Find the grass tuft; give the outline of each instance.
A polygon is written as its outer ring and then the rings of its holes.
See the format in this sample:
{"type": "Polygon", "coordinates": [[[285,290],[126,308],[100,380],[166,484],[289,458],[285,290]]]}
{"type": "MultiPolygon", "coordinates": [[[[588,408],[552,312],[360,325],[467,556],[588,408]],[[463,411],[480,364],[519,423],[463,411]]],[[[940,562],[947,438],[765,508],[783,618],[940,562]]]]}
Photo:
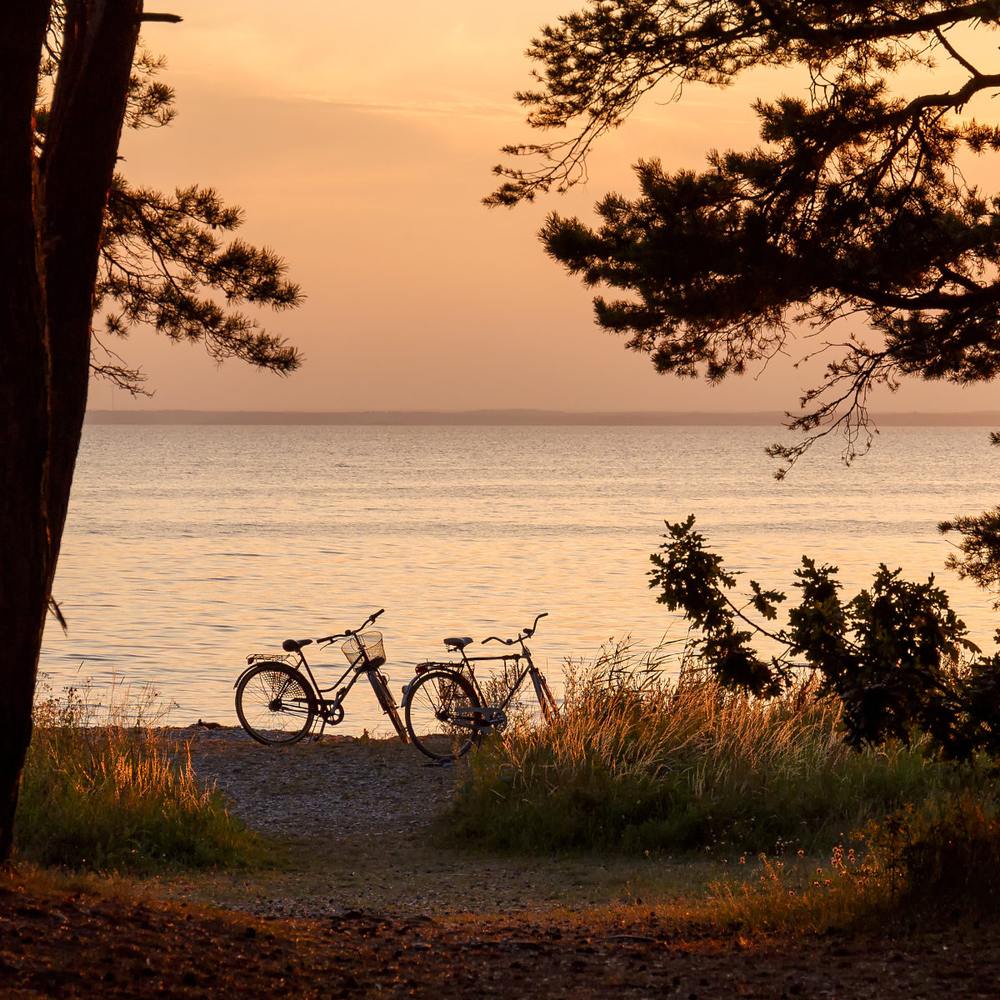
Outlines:
{"type": "Polygon", "coordinates": [[[460,791],[447,825],[451,836],[486,849],[532,853],[575,850],[630,853],[705,850],[734,854],[792,855],[801,850],[813,856],[844,840],[844,831],[860,830],[906,806],[954,794],[970,776],[928,758],[923,745],[894,744],[858,754],[841,740],[841,706],[833,699],[816,700],[814,683],[806,679],[784,697],[764,702],[726,691],[702,673],[687,667],[675,681],[668,678],[656,653],[638,659],[626,643],[607,650],[588,668],[570,664],[562,716],[550,727],[517,726],[473,757],[470,779],[460,791]]]}
{"type": "Polygon", "coordinates": [[[33,737],[23,774],[14,834],[15,854],[17,859],[75,870],[142,872],[171,867],[206,867],[244,864],[263,858],[263,849],[254,834],[228,813],[226,800],[217,790],[200,786],[189,759],[175,762],[157,726],[156,695],[146,687],[137,697],[113,683],[106,704],[95,701],[90,686],[67,690],[64,699],[46,698],[36,705],[33,737]]]}
{"type": "Polygon", "coordinates": [[[929,799],[916,808],[910,804],[878,823],[873,823],[867,832],[872,855],[879,859],[887,886],[898,909],[934,913],[954,921],[959,914],[968,917],[1000,915],[1000,809],[996,799],[966,790],[929,799]]]}

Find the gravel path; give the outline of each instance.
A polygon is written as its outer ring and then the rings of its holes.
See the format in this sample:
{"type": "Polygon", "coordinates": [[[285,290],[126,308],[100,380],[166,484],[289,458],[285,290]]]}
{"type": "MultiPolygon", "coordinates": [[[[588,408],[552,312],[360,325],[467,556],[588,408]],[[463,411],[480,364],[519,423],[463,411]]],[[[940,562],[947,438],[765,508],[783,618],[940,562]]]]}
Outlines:
{"type": "Polygon", "coordinates": [[[379,740],[326,735],[318,742],[307,740],[285,747],[264,746],[251,739],[241,728],[191,727],[167,731],[181,754],[189,746],[192,766],[199,778],[214,784],[233,801],[233,811],[253,828],[269,835],[329,838],[332,824],[341,838],[417,832],[426,827],[454,791],[457,770],[463,766],[434,766],[414,748],[396,739],[379,740]]]}
{"type": "Polygon", "coordinates": [[[254,829],[279,841],[282,860],[274,871],[193,873],[174,879],[158,880],[159,888],[175,898],[214,902],[262,916],[322,917],[352,911],[433,916],[445,912],[484,914],[539,912],[557,906],[574,908],[625,900],[678,879],[677,867],[648,860],[575,858],[508,858],[443,848],[427,835],[467,772],[468,758],[448,767],[430,763],[416,749],[395,739],[379,740],[333,736],[280,748],[257,744],[239,728],[191,727],[166,731],[181,761],[188,755],[197,777],[214,784],[232,800],[231,810],[254,829]]]}
{"type": "Polygon", "coordinates": [[[390,741],[332,739],[280,749],[255,745],[241,730],[193,728],[168,733],[201,778],[216,782],[251,826],[304,849],[274,873],[222,872],[158,883],[161,892],[149,897],[111,885],[23,880],[13,871],[0,884],[0,996],[140,1000],[153,995],[180,998],[236,996],[246,1000],[396,997],[428,1000],[545,997],[579,1000],[682,998],[690,1000],[935,1000],[942,997],[993,1000],[1000,994],[1000,951],[993,926],[974,928],[950,920],[895,936],[888,927],[800,936],[752,934],[738,926],[704,926],[653,893],[601,907],[617,876],[594,858],[577,864],[545,858],[533,870],[492,858],[467,858],[429,847],[422,834],[461,777],[461,769],[425,766],[416,750],[390,741]],[[188,905],[212,899],[243,914],[188,905]],[[557,894],[560,882],[573,891],[570,903],[557,894]],[[313,918],[286,923],[281,917],[313,918]]]}

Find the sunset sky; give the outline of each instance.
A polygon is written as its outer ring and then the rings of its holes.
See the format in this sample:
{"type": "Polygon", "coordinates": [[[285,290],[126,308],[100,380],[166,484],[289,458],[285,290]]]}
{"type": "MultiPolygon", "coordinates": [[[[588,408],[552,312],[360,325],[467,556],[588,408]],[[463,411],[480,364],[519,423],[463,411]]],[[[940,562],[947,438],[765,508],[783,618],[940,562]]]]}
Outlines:
{"type": "MultiPolygon", "coordinates": [[[[305,353],[305,368],[286,380],[231,362],[217,369],[199,346],[173,345],[148,333],[135,334],[120,352],[148,372],[155,397],[135,402],[103,382],[92,384],[93,409],[344,410],[527,408],[583,410],[771,410],[794,408],[805,377],[779,358],[764,375],[711,387],[655,375],[649,363],[594,326],[589,292],[544,255],[535,235],[547,211],[584,215],[607,190],[635,191],[630,165],[639,157],[659,156],[668,167],[700,167],[711,146],[748,146],[756,136],[749,101],[777,87],[773,78],[756,78],[728,91],[690,88],[679,105],[654,94],[625,128],[599,145],[586,187],[513,210],[487,210],[479,201],[491,188],[500,145],[531,138],[512,93],[531,84],[524,48],[541,25],[572,9],[573,0],[510,0],[499,6],[444,0],[353,4],[290,0],[278,5],[257,0],[165,0],[148,8],[181,14],[184,23],[147,25],[145,46],[169,59],[164,79],[176,88],[179,117],[170,128],[125,135],[122,169],[131,182],[168,189],[193,183],[212,186],[247,212],[243,236],[282,253],[308,298],[294,313],[261,316],[265,327],[292,340],[305,353]]],[[[888,410],[994,409],[999,405],[990,386],[967,390],[912,385],[877,405],[888,410]]],[[[802,85],[801,75],[783,76],[784,90],[802,85]]]]}

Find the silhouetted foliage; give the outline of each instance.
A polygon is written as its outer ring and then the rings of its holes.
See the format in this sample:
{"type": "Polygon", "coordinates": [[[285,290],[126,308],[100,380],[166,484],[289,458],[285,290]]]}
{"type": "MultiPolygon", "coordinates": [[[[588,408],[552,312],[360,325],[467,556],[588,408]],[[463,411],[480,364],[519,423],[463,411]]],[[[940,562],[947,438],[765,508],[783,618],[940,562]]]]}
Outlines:
{"type": "MultiPolygon", "coordinates": [[[[533,128],[558,133],[551,141],[505,147],[509,160],[494,169],[503,181],[486,203],[509,206],[551,190],[564,191],[585,177],[588,152],[599,136],[621,125],[649,90],[677,101],[692,85],[728,86],[755,68],[800,68],[801,92],[753,103],[762,142],[748,151],[712,150],[705,171],[668,170],[652,157],[636,164],[637,195],[609,194],[596,205],[597,224],[550,213],[540,235],[548,254],[601,293],[594,299],[597,322],[666,373],[714,382],[763,366],[777,354],[828,359],[819,383],[805,391],[787,425],[804,436],[767,449],[780,462],[779,479],[818,437],[842,431],[847,462],[873,441],[867,401],[875,386],[896,388],[905,377],[964,384],[993,380],[1000,371],[1000,197],[969,183],[962,168],[972,157],[1000,151],[1000,127],[971,117],[971,104],[995,97],[1000,75],[976,64],[982,52],[995,53],[1000,3],[929,0],[811,4],[795,0],[586,0],[581,9],[544,28],[528,48],[538,88],[517,95],[533,128]],[[811,337],[796,349],[795,332],[811,337]]],[[[1000,510],[941,524],[965,536],[948,565],[983,586],[1000,591],[1000,510]]],[[[738,631],[724,638],[734,658],[740,648],[738,631]]]]}
{"type": "MultiPolygon", "coordinates": [[[[124,339],[135,326],[146,325],[174,340],[201,341],[215,361],[232,357],[280,373],[292,372],[301,364],[297,351],[280,338],[259,329],[256,321],[235,308],[243,303],[280,309],[295,307],[302,299],[297,285],[284,279],[285,263],[268,248],[259,249],[237,238],[225,244],[217,234],[232,232],[242,224],[242,210],[226,206],[213,189],[194,186],[167,196],[151,190],[131,187],[124,178],[116,174],[109,197],[101,248],[101,265],[95,290],[95,309],[103,311],[105,332],[124,339]]],[[[94,357],[91,370],[136,393],[143,375],[94,357]]],[[[105,344],[94,343],[109,353],[105,344]]]]}
{"type": "Polygon", "coordinates": [[[537,167],[497,166],[504,181],[487,202],[509,205],[551,189],[564,190],[585,176],[587,152],[601,134],[620,125],[644,94],[660,84],[672,100],[693,83],[726,86],[755,67],[802,67],[803,94],[753,103],[763,143],[748,151],[711,151],[707,171],[666,171],[655,158],[637,163],[638,196],[610,194],[597,205],[599,226],[551,213],[540,236],[549,254],[586,282],[617,294],[594,299],[598,324],[627,338],[627,347],[649,355],[657,370],[716,382],[789,349],[796,322],[824,330],[855,316],[875,332],[870,342],[840,332],[823,347],[829,360],[822,383],[807,392],[792,425],[814,435],[795,445],[774,446],[773,454],[792,463],[816,436],[838,426],[847,433],[849,458],[869,425],[865,402],[870,389],[910,377],[965,383],[994,378],[1000,368],[1000,285],[996,272],[1000,245],[995,198],[965,181],[960,156],[1000,150],[1000,128],[960,117],[975,98],[993,96],[1000,74],[984,72],[964,53],[974,33],[995,32],[1000,12],[996,3],[915,2],[806,4],[796,0],[749,4],[730,0],[595,0],[543,30],[527,52],[537,65],[538,90],[517,95],[535,128],[570,131],[549,143],[506,147],[510,156],[534,158],[537,167]],[[952,87],[903,97],[901,71],[942,64],[952,87]]]}
{"type": "Polygon", "coordinates": [[[931,576],[925,583],[911,583],[881,564],[870,587],[844,602],[835,566],[820,566],[805,556],[795,575],[799,601],[788,609],[786,626],[777,626],[778,606],[786,600],[785,592],[764,590],[753,580],[746,595],[735,595],[737,577],[724,569],[721,558],[705,548],[705,537],[694,529],[694,516],[681,523],[669,524],[659,552],[651,555],[650,587],[661,589],[656,601],[685,614],[692,630],[691,646],[712,673],[727,687],[762,697],[773,697],[788,687],[797,667],[817,671],[820,697],[834,695],[843,703],[847,743],[857,747],[898,739],[909,742],[915,734],[927,735],[936,749],[950,759],[968,759],[979,751],[1000,755],[1000,654],[984,658],[931,576]],[[752,642],[763,641],[773,650],[768,658],[761,655],[752,642]]]}
{"type": "MultiPolygon", "coordinates": [[[[979,515],[961,516],[940,523],[939,530],[943,533],[957,531],[964,537],[957,547],[960,555],[952,554],[947,557],[946,566],[957,572],[960,578],[968,578],[984,589],[1000,594],[1000,508],[994,508],[979,515]]],[[[994,609],[1000,610],[1000,596],[994,600],[994,609]]]]}
{"type": "MultiPolygon", "coordinates": [[[[232,357],[285,375],[302,363],[297,351],[284,340],[260,328],[257,321],[238,310],[241,305],[266,306],[279,310],[295,307],[303,299],[298,285],[285,279],[286,263],[269,248],[259,249],[237,238],[226,244],[222,237],[239,229],[244,220],[241,208],[225,205],[215,189],[190,186],[166,195],[151,189],[134,187],[117,172],[107,199],[100,251],[100,266],[95,291],[95,313],[101,317],[105,334],[125,339],[135,326],[146,326],[177,341],[201,342],[216,362],[232,357]]],[[[174,90],[158,78],[167,65],[165,59],[139,47],[133,60],[124,125],[137,131],[169,125],[177,115],[174,90]]],[[[107,341],[94,335],[91,372],[135,394],[144,393],[145,373],[126,365],[107,341]]],[[[64,8],[55,2],[47,40],[47,58],[41,68],[43,93],[49,91],[59,66],[64,8]]],[[[39,148],[43,148],[50,110],[45,104],[36,112],[39,148]]]]}

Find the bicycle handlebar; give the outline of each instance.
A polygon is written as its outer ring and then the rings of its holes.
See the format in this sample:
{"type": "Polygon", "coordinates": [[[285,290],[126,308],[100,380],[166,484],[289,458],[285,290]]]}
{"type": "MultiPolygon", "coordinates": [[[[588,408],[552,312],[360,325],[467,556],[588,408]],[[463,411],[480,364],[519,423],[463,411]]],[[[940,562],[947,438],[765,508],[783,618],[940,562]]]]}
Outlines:
{"type": "Polygon", "coordinates": [[[313,640],[317,643],[329,644],[340,638],[346,638],[356,634],[362,631],[369,625],[374,623],[378,617],[384,614],[385,610],[383,607],[368,617],[364,623],[355,630],[347,630],[343,633],[335,634],[313,640]]]}
{"type": "Polygon", "coordinates": [[[524,639],[532,637],[536,630],[538,622],[542,617],[548,616],[548,612],[543,612],[536,616],[532,626],[524,629],[514,638],[510,639],[505,639],[495,636],[491,636],[482,640],[483,645],[491,641],[496,641],[509,646],[517,642],[523,642],[524,639]]]}
{"type": "Polygon", "coordinates": [[[537,627],[538,621],[543,617],[548,616],[548,613],[539,613],[536,617],[531,628],[523,630],[525,637],[531,637],[534,633],[537,627]]]}

